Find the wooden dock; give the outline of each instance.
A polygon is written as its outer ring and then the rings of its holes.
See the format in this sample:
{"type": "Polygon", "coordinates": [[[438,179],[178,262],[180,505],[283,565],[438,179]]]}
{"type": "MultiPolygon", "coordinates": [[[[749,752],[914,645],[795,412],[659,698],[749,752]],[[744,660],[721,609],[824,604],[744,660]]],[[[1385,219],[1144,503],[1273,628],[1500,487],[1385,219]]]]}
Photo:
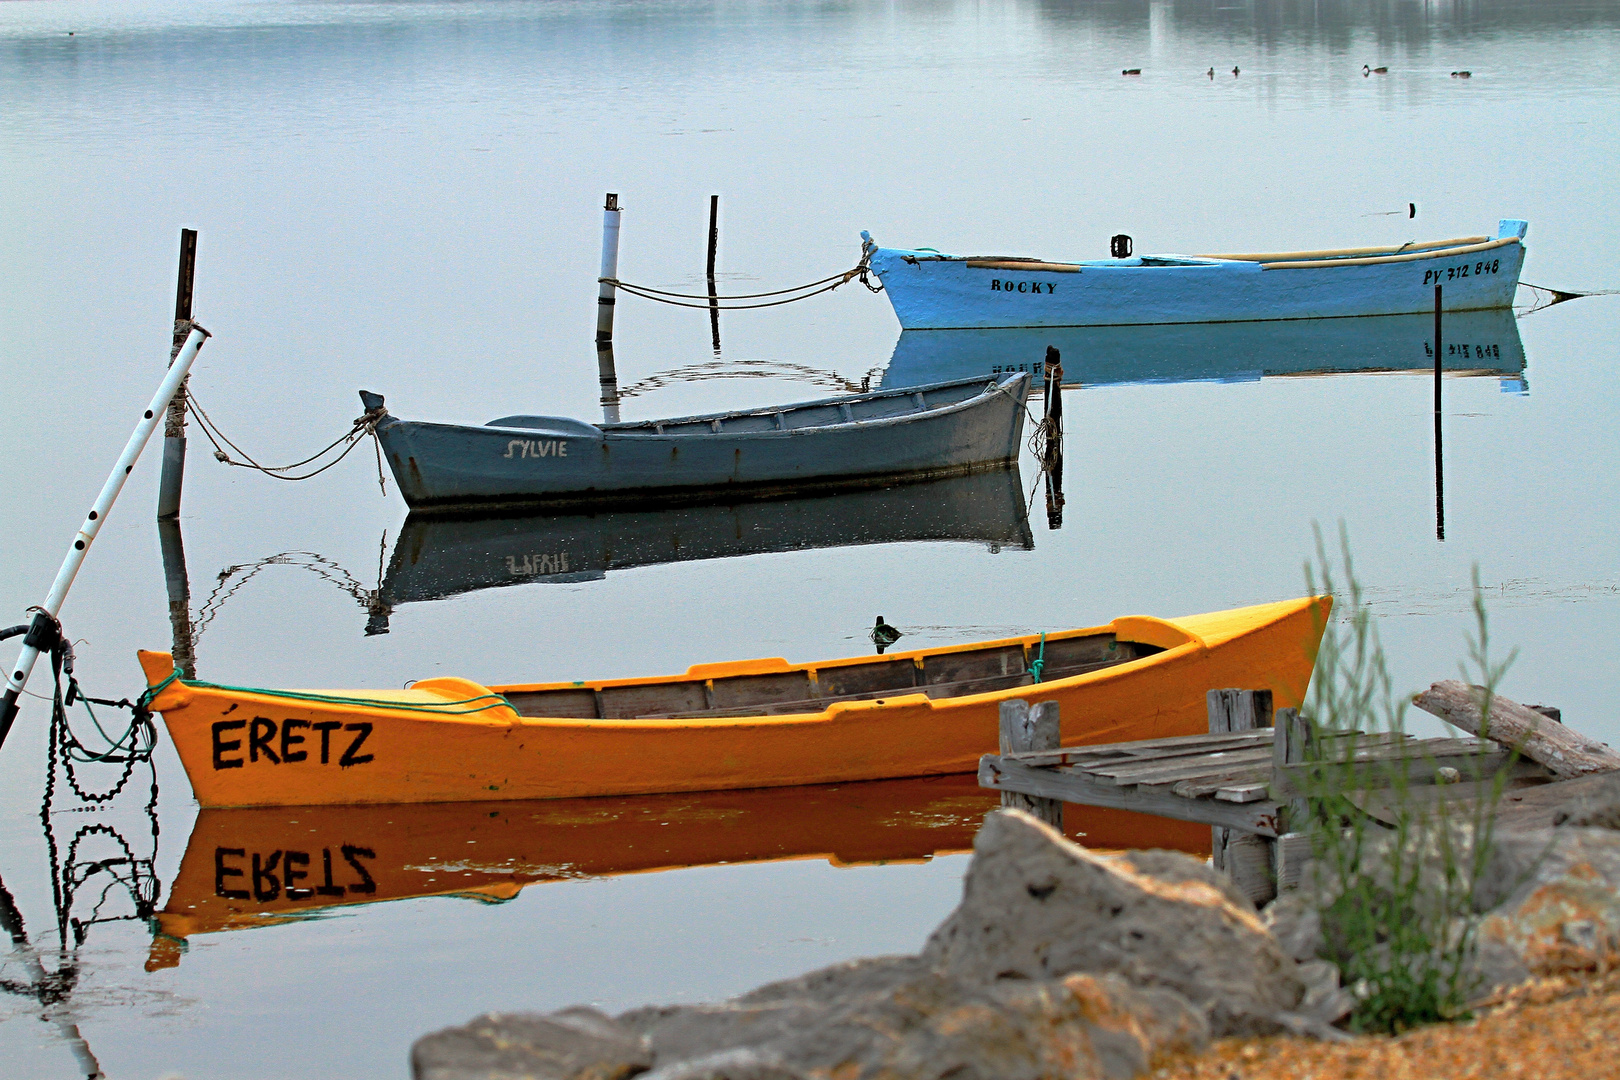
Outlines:
{"type": "MultiPolygon", "coordinates": [[[[1003,792],[1003,805],[1020,805],[1060,825],[1062,802],[1122,809],[1211,825],[1216,867],[1227,871],[1258,904],[1298,882],[1302,860],[1309,854],[1304,835],[1289,831],[1290,820],[1305,812],[1298,783],[1305,768],[1308,727],[1293,709],[1277,710],[1274,726],[1268,691],[1214,690],[1209,693],[1210,732],[1200,735],[1064,748],[1058,746],[1056,706],[1003,705],[1001,753],[980,759],[979,785],[1003,792]],[[1050,707],[1053,714],[1044,725],[1027,719],[1050,707]]],[[[1514,792],[1556,780],[1551,770],[1527,758],[1518,758],[1495,742],[1477,738],[1418,739],[1399,733],[1351,733],[1333,736],[1341,752],[1326,744],[1311,758],[1358,766],[1358,804],[1372,819],[1388,821],[1391,808],[1381,789],[1403,772],[1412,789],[1438,792],[1438,785],[1461,785],[1455,793],[1463,799],[1507,768],[1506,786],[1514,792]]],[[[1570,797],[1574,791],[1554,797],[1503,799],[1505,806],[1537,807],[1570,797]]]]}

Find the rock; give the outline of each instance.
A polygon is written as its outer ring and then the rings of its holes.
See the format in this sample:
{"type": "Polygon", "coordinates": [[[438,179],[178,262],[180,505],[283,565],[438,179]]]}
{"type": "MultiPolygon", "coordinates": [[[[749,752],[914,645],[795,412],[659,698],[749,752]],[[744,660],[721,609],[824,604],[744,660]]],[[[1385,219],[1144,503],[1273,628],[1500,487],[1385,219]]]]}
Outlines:
{"type": "Polygon", "coordinates": [[[1302,890],[1286,893],[1267,906],[1261,915],[1262,921],[1285,953],[1301,963],[1316,959],[1324,944],[1320,912],[1315,895],[1302,890]]]}
{"type": "Polygon", "coordinates": [[[892,979],[904,966],[892,961],[842,965],[719,1004],[636,1010],[619,1018],[624,1026],[642,1032],[653,1049],[657,1067],[643,1080],[775,1080],[835,1076],[842,1080],[895,1077],[924,1080],[1039,1080],[1056,1076],[1121,1080],[1139,1074],[1157,1054],[1203,1047],[1209,1034],[1200,1012],[1173,991],[1135,989],[1119,976],[1072,975],[1058,980],[983,982],[920,969],[898,982],[892,979]]]}
{"type": "Polygon", "coordinates": [[[1507,893],[1480,924],[1480,941],[1507,948],[1532,974],[1548,975],[1571,971],[1608,970],[1620,963],[1620,834],[1607,828],[1578,827],[1567,823],[1556,828],[1498,835],[1492,854],[1491,875],[1496,891],[1507,893]]]}
{"type": "Polygon", "coordinates": [[[648,1070],[654,1062],[648,1045],[637,1033],[595,1010],[577,1007],[550,1014],[486,1014],[459,1028],[451,1028],[422,1037],[412,1046],[411,1059],[414,1080],[622,1080],[648,1070]]]}
{"type": "MultiPolygon", "coordinates": [[[[1176,882],[1148,876],[1127,861],[1094,855],[1023,812],[1004,810],[991,814],[975,840],[975,856],[967,872],[962,903],[928,941],[921,959],[954,975],[985,981],[1004,979],[1046,980],[1078,972],[1121,975],[1135,987],[1171,989],[1206,1014],[1213,1035],[1266,1034],[1282,1029],[1276,1016],[1294,1010],[1305,993],[1291,957],[1284,953],[1250,906],[1239,904],[1210,882],[1197,862],[1183,855],[1176,882]]],[[[1161,868],[1177,864],[1169,852],[1154,859],[1161,868]]]]}
{"type": "Polygon", "coordinates": [[[1200,882],[1218,890],[1239,909],[1254,911],[1255,905],[1228,875],[1216,870],[1208,863],[1190,858],[1181,852],[1161,849],[1127,851],[1118,857],[1139,873],[1172,883],[1200,882]]]}

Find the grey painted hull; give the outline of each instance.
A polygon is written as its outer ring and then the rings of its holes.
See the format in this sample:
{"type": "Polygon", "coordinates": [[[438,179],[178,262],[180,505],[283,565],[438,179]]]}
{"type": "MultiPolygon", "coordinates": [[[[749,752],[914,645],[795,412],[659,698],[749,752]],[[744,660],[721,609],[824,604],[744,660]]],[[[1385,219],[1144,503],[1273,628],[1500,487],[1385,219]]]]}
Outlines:
{"type": "Polygon", "coordinates": [[[631,502],[692,501],[737,495],[757,497],[782,493],[878,486],[897,479],[960,475],[1015,459],[1020,448],[1029,375],[1008,373],[746,411],[599,426],[558,417],[508,416],[481,427],[406,421],[384,415],[376,431],[405,500],[413,508],[488,507],[502,505],[607,505],[631,502]]]}
{"type": "MultiPolygon", "coordinates": [[[[909,542],[978,542],[994,549],[1034,547],[1017,464],[963,476],[811,497],[584,513],[508,515],[478,518],[411,514],[394,548],[381,589],[383,607],[435,600],[474,591],[533,583],[562,583],[599,579],[611,571],[650,565],[832,547],[909,542]]],[[[387,616],[374,621],[370,633],[386,630],[387,616]]]]}

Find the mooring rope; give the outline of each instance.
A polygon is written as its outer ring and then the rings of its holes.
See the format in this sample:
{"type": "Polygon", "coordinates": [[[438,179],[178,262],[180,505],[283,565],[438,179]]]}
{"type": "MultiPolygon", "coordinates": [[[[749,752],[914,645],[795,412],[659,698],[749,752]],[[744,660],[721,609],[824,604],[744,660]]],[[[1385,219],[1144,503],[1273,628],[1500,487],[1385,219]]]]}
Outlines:
{"type": "Polygon", "coordinates": [[[598,278],[599,283],[610,285],[631,295],[669,305],[704,310],[748,310],[784,305],[832,291],[857,278],[872,292],[884,291],[881,283],[873,284],[869,277],[869,257],[863,257],[860,263],[849,270],[802,285],[789,288],[751,294],[718,295],[674,292],[631,283],[615,278],[598,278]],[[787,298],[760,303],[738,304],[732,301],[755,300],[780,296],[787,298]]]}
{"type": "Polygon", "coordinates": [[[193,390],[187,393],[186,407],[198,419],[198,426],[214,447],[214,458],[224,464],[256,470],[275,479],[287,481],[307,480],[333,467],[347,457],[367,435],[371,436],[376,448],[379,486],[386,495],[386,483],[376,425],[386,413],[382,406],[369,410],[354,420],[351,429],[315,453],[299,461],[284,466],[264,466],[227,437],[201,406],[193,390]],[[293,471],[317,461],[339,447],[343,448],[334,459],[302,475],[286,475],[293,471]],[[225,450],[226,445],[243,459],[236,460],[225,450]]]}
{"type": "Polygon", "coordinates": [[[1518,284],[1537,293],[1546,294],[1548,298],[1544,301],[1538,301],[1520,312],[1517,317],[1521,318],[1572,299],[1597,296],[1620,295],[1620,289],[1610,289],[1587,291],[1562,290],[1528,283],[1521,280],[1518,284]]]}

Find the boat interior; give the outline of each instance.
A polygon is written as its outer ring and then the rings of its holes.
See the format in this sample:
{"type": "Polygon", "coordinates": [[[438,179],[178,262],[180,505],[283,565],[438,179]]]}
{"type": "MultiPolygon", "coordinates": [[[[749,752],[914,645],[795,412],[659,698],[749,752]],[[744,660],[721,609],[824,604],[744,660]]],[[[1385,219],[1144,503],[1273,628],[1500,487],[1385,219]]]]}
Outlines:
{"type": "Polygon", "coordinates": [[[818,713],[835,702],[875,699],[919,692],[933,699],[951,698],[1034,685],[1033,664],[1040,660],[1041,681],[1050,682],[1127,663],[1165,650],[1149,644],[1116,640],[1114,633],[1076,633],[994,646],[799,666],[784,671],[632,684],[535,689],[497,688],[524,717],[569,719],[678,719],[818,713]]]}
{"type": "Polygon", "coordinates": [[[703,435],[710,434],[785,431],[916,415],[957,405],[982,395],[995,385],[1010,382],[1005,376],[989,376],[924,386],[895,389],[774,407],[659,420],[634,421],[601,425],[601,430],[620,436],[651,435],[703,435]]]}

